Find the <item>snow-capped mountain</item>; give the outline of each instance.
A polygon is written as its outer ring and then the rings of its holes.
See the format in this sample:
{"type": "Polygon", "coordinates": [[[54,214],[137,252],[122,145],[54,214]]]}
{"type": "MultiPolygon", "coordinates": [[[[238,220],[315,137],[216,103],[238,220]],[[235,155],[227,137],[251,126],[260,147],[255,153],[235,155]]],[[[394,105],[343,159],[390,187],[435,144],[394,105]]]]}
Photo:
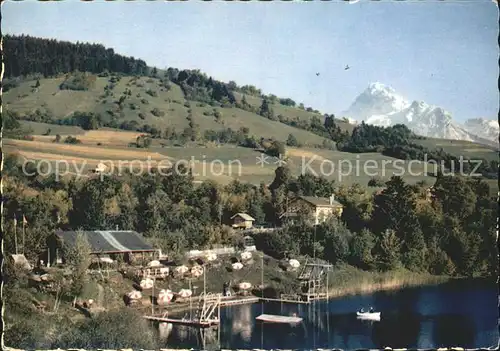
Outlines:
{"type": "Polygon", "coordinates": [[[410,102],[396,93],[394,89],[381,83],[371,83],[367,89],[358,96],[344,115],[366,123],[385,127],[397,124],[405,124],[416,134],[429,137],[474,141],[484,141],[484,139],[498,143],[498,136],[499,130],[497,121],[478,119],[470,119],[462,125],[453,121],[451,114],[440,107],[430,105],[422,101],[416,101],[410,102]]]}
{"type": "Polygon", "coordinates": [[[499,124],[498,120],[489,120],[482,118],[474,118],[466,120],[464,124],[464,128],[473,134],[486,139],[498,142],[499,138],[499,124]]]}

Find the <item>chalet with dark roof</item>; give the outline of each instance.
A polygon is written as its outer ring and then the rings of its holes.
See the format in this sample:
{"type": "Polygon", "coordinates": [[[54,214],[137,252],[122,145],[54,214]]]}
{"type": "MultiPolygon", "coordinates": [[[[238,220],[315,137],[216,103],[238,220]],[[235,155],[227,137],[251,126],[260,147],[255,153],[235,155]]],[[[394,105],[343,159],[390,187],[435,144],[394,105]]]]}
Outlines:
{"type": "Polygon", "coordinates": [[[47,260],[48,264],[61,263],[65,261],[64,255],[65,249],[72,247],[75,245],[79,232],[83,235],[91,247],[91,255],[98,259],[104,257],[108,257],[112,259],[119,259],[119,255],[126,262],[132,263],[138,255],[144,258],[153,256],[159,251],[148,244],[142,235],[134,231],[57,231],[47,239],[47,260]]]}

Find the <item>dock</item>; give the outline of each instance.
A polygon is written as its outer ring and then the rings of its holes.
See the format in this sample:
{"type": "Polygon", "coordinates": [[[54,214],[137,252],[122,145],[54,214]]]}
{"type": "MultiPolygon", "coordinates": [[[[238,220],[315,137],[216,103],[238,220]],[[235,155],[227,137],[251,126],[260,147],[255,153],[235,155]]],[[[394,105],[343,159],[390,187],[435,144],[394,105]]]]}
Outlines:
{"type": "Polygon", "coordinates": [[[288,299],[270,298],[259,298],[260,301],[267,302],[278,302],[283,303],[302,304],[308,304],[311,302],[297,299],[288,299]]]}
{"type": "Polygon", "coordinates": [[[256,320],[264,322],[272,323],[297,324],[301,322],[302,322],[302,317],[292,316],[273,315],[267,314],[262,314],[257,317],[256,316],[256,320]]]}
{"type": "Polygon", "coordinates": [[[234,297],[228,297],[225,299],[221,299],[220,303],[221,307],[239,305],[243,304],[256,303],[262,300],[258,297],[252,296],[242,298],[240,297],[232,298],[234,297]]]}
{"type": "Polygon", "coordinates": [[[216,319],[200,321],[196,320],[180,319],[164,317],[150,316],[144,316],[144,318],[149,320],[152,321],[156,321],[162,323],[169,323],[179,325],[189,326],[201,328],[208,328],[219,324],[219,320],[216,319]]]}

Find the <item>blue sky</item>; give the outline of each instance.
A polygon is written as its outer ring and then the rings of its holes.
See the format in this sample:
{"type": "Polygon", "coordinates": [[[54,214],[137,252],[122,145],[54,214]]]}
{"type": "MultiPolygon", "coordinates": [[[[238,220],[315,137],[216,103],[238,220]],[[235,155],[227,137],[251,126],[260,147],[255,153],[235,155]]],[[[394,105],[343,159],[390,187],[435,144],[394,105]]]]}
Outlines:
{"type": "Polygon", "coordinates": [[[2,33],[26,34],[63,40],[101,43],[119,53],[140,58],[157,67],[197,68],[223,81],[235,80],[238,84],[253,84],[265,92],[291,98],[323,112],[341,114],[371,82],[378,81],[391,86],[399,93],[411,100],[421,100],[446,108],[458,120],[475,117],[496,118],[498,111],[498,9],[491,0],[420,1],[382,1],[374,3],[363,0],[355,4],[343,3],[339,0],[328,2],[271,2],[232,3],[191,1],[185,2],[151,2],[147,1],[85,2],[67,0],[60,2],[7,2],[2,5],[2,33]],[[352,69],[343,70],[347,63],[352,69]]]}

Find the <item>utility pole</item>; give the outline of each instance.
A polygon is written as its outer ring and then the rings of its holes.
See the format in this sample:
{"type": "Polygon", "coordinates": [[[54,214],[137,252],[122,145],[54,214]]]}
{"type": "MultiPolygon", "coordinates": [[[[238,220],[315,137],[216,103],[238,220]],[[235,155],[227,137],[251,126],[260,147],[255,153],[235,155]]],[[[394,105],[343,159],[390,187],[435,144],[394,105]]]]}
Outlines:
{"type": "Polygon", "coordinates": [[[15,213],[14,216],[13,223],[14,227],[14,231],[15,247],[15,253],[17,256],[18,252],[17,237],[17,219],[15,213]]]}
{"type": "Polygon", "coordinates": [[[156,278],[154,276],[153,279],[152,293],[151,300],[151,315],[154,316],[154,298],[155,294],[154,291],[156,282],[156,278]]]}
{"type": "Polygon", "coordinates": [[[22,250],[23,256],[25,253],[25,227],[27,223],[27,221],[23,213],[22,230],[22,250]]]}
{"type": "Polygon", "coordinates": [[[203,287],[204,294],[206,297],[206,264],[204,264],[203,267],[203,282],[204,286],[203,287]]]}

